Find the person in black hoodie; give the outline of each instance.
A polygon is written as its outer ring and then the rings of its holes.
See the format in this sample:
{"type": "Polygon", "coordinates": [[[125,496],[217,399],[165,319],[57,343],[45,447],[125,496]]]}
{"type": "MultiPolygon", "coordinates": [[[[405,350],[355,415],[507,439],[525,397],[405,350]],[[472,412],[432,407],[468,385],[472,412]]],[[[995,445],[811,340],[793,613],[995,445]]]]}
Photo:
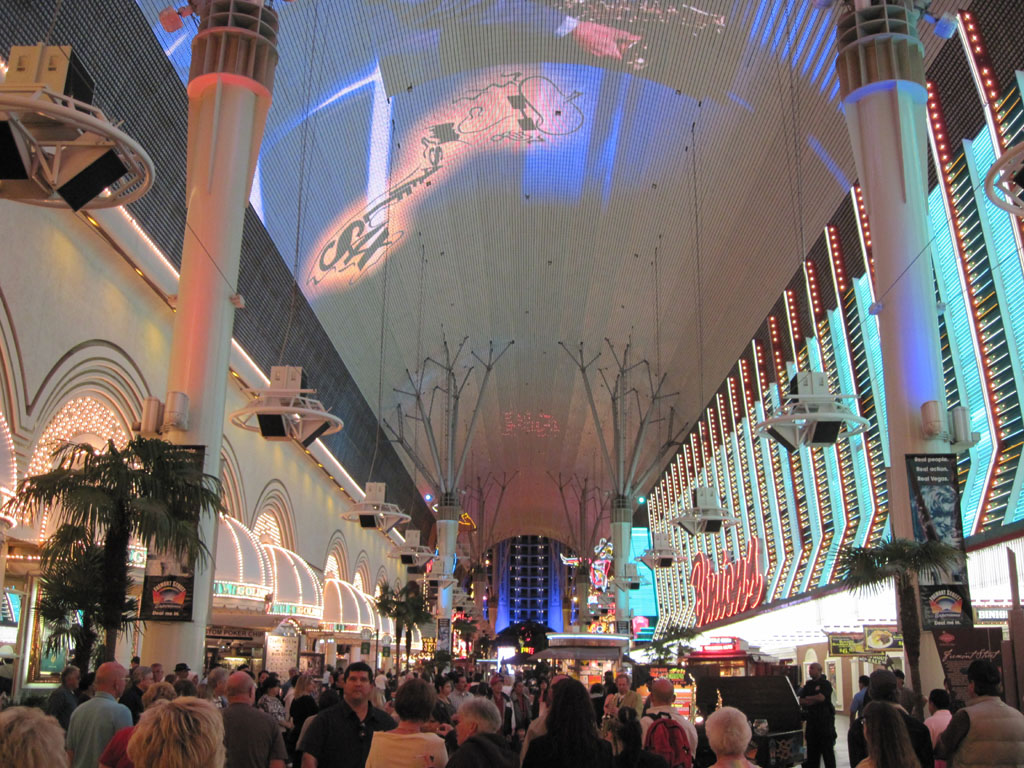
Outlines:
{"type": "MultiPolygon", "coordinates": [[[[883,701],[895,705],[907,728],[913,750],[923,768],[934,768],[934,755],[930,731],[924,724],[913,717],[898,705],[897,679],[893,672],[887,669],[873,671],[869,678],[869,686],[864,701],[865,705],[871,701],[883,701]]],[[[862,720],[855,720],[851,725],[847,738],[850,764],[855,766],[868,755],[862,720]]]]}
{"type": "Polygon", "coordinates": [[[503,736],[499,732],[502,726],[503,719],[493,701],[480,697],[465,701],[456,714],[457,723],[455,727],[458,749],[448,758],[448,768],[514,768],[515,762],[514,755],[503,736]]]}

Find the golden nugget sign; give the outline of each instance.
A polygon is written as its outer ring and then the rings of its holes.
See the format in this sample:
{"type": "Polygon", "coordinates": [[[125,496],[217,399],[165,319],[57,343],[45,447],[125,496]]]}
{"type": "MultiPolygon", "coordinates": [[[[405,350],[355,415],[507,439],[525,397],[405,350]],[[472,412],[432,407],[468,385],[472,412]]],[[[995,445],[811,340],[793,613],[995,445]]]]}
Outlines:
{"type": "Polygon", "coordinates": [[[264,600],[269,591],[266,587],[255,585],[221,581],[215,581],[213,591],[214,595],[233,598],[257,600],[264,600]]]}
{"type": "Polygon", "coordinates": [[[322,618],[323,610],[320,606],[280,602],[275,602],[270,604],[267,613],[277,615],[299,616],[319,619],[322,618]]]}
{"type": "Polygon", "coordinates": [[[760,605],[764,594],[764,575],[760,560],[760,540],[750,539],[745,558],[724,565],[721,570],[715,572],[713,562],[706,556],[701,554],[694,558],[689,584],[694,589],[696,625],[699,626],[744,612],[760,605]]]}

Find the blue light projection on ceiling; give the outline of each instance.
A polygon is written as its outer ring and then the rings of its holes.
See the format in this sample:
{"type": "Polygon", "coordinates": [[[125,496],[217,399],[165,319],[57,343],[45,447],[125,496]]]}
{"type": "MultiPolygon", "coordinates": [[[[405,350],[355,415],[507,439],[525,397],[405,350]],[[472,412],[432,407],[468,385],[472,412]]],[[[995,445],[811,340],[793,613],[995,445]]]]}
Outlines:
{"type": "MultiPolygon", "coordinates": [[[[611,0],[355,0],[351,7],[311,3],[280,4],[279,56],[274,95],[250,200],[289,265],[298,260],[297,278],[311,300],[318,292],[348,288],[373,272],[385,256],[403,252],[424,213],[459,200],[494,195],[498,205],[538,203],[605,212],[619,200],[664,179],[667,159],[682,156],[688,129],[699,113],[749,121],[774,93],[764,94],[751,56],[765,54],[789,65],[804,91],[834,101],[838,90],[832,63],[834,16],[799,0],[668,0],[653,4],[611,0]],[[715,50],[743,52],[714,60],[712,77],[698,76],[715,50]],[[303,180],[298,179],[304,135],[308,146],[303,180]],[[347,29],[343,46],[328,31],[347,29]],[[297,222],[298,198],[304,198],[302,220],[297,222]]],[[[183,83],[187,79],[197,19],[191,16],[179,32],[167,34],[156,21],[165,0],[138,0],[158,41],[183,83]]],[[[838,182],[844,175],[813,135],[806,140],[838,182]]]]}

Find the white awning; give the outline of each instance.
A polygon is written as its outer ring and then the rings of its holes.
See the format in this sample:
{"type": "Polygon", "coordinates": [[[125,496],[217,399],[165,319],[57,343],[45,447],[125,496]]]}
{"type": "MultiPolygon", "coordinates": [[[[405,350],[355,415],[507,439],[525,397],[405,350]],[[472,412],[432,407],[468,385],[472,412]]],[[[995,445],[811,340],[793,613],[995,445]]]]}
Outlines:
{"type": "Polygon", "coordinates": [[[272,593],[273,583],[270,562],[263,548],[253,533],[235,518],[221,514],[219,518],[214,577],[214,603],[234,607],[245,607],[247,601],[254,610],[263,612],[266,597],[272,593]]]}
{"type": "Polygon", "coordinates": [[[272,615],[321,620],[323,615],[323,592],[318,577],[306,561],[294,552],[273,544],[262,545],[270,563],[273,589],[273,599],[267,612],[272,615]]]}
{"type": "Polygon", "coordinates": [[[373,598],[359,590],[349,582],[334,578],[330,578],[325,581],[324,590],[324,606],[323,623],[327,629],[344,632],[360,632],[365,628],[381,635],[394,633],[394,620],[380,614],[374,602],[373,598]]]}

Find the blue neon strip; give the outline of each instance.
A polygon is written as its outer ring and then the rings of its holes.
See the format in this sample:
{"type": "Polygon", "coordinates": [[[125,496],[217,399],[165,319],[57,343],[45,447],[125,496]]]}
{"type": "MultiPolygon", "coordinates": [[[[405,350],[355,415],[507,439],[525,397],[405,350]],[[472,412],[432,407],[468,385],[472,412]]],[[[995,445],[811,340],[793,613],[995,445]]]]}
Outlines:
{"type": "MultiPolygon", "coordinates": [[[[827,34],[833,30],[833,25],[830,20],[828,13],[820,19],[818,32],[811,47],[807,52],[807,56],[800,69],[801,76],[806,74],[817,53],[818,53],[827,34]]],[[[829,47],[826,43],[826,50],[829,47]]],[[[831,40],[831,36],[826,39],[831,40]]]]}
{"type": "Polygon", "coordinates": [[[729,436],[729,443],[733,459],[732,463],[737,475],[731,477],[731,482],[736,485],[739,508],[739,515],[742,521],[744,542],[749,541],[751,537],[751,532],[749,515],[750,511],[747,505],[746,494],[742,491],[746,478],[740,450],[739,437],[735,429],[729,436]]]}
{"type": "Polygon", "coordinates": [[[768,4],[768,0],[761,0],[749,33],[749,38],[752,42],[754,40],[759,29],[763,16],[768,4]]]}
{"type": "Polygon", "coordinates": [[[801,3],[796,16],[792,24],[788,25],[790,31],[787,35],[786,43],[781,52],[780,57],[784,62],[786,60],[789,52],[799,36],[806,38],[811,25],[811,20],[804,26],[802,34],[800,28],[801,23],[810,5],[809,3],[801,3]]]}
{"type": "Polygon", "coordinates": [[[970,530],[980,511],[987,472],[994,451],[980,365],[975,352],[971,324],[970,308],[960,280],[958,256],[953,243],[940,187],[936,187],[929,195],[929,219],[932,242],[932,257],[941,293],[946,303],[945,317],[947,332],[963,405],[969,409],[971,430],[981,433],[982,440],[970,450],[971,462],[961,499],[961,512],[965,531],[970,530]]]}
{"type": "MultiPolygon", "coordinates": [[[[781,515],[777,490],[777,480],[773,469],[770,451],[775,449],[772,446],[773,441],[767,437],[763,436],[759,438],[761,459],[768,496],[769,509],[765,511],[765,520],[772,533],[775,543],[776,559],[773,569],[768,560],[764,561],[769,567],[769,574],[773,571],[767,591],[767,601],[773,600],[777,598],[782,566],[781,559],[784,555],[783,540],[781,529],[781,515]]],[[[765,409],[763,404],[759,399],[755,404],[757,422],[765,421],[765,409]]]]}
{"type": "MultiPolygon", "coordinates": [[[[860,434],[851,438],[851,453],[860,514],[858,527],[853,542],[853,546],[864,546],[870,531],[870,522],[874,514],[873,498],[866,452],[867,446],[864,435],[860,434]]],[[[828,311],[829,327],[832,337],[834,358],[841,390],[846,393],[856,393],[854,374],[843,316],[840,308],[828,311]]],[[[851,401],[853,408],[859,413],[858,401],[851,401]]]]}
{"type": "Polygon", "coordinates": [[[754,490],[752,494],[754,518],[757,537],[761,544],[762,563],[768,565],[768,557],[767,536],[765,530],[765,522],[766,510],[763,509],[757,480],[758,476],[752,433],[752,426],[749,419],[745,419],[743,423],[743,440],[745,455],[745,475],[751,483],[754,490]]]}
{"type": "Polygon", "coordinates": [[[801,13],[796,20],[790,21],[793,12],[794,0],[789,0],[788,6],[780,19],[779,24],[771,44],[771,51],[774,52],[778,47],[783,35],[796,29],[800,18],[806,10],[806,3],[801,5],[801,13]]]}
{"type": "MultiPolygon", "coordinates": [[[[833,527],[833,534],[818,583],[814,587],[827,585],[834,566],[841,540],[845,534],[847,522],[841,492],[842,482],[835,448],[822,448],[826,472],[825,485],[823,494],[827,499],[828,509],[820,510],[822,522],[826,514],[830,517],[833,527]]],[[[822,352],[817,338],[808,339],[807,347],[811,370],[826,372],[822,352]]],[[[811,562],[816,563],[820,553],[821,539],[824,533],[819,528],[819,540],[811,562]]],[[[815,477],[815,481],[819,482],[823,479],[815,477]]]]}
{"type": "MultiPolygon", "coordinates": [[[[772,11],[770,16],[762,31],[761,37],[758,44],[763,48],[767,43],[779,12],[783,7],[782,3],[774,2],[772,11]]],[[[785,17],[785,13],[782,14],[783,18],[785,17]]]]}
{"type": "MultiPolygon", "coordinates": [[[[995,149],[987,129],[983,129],[976,139],[964,141],[965,153],[978,206],[978,211],[1005,331],[1008,337],[1008,353],[1015,383],[1009,396],[1019,399],[1024,387],[1020,351],[1024,346],[1024,274],[1010,215],[996,206],[983,191],[984,176],[996,161],[995,149]]],[[[1008,499],[1004,525],[1024,519],[1024,463],[1018,459],[1018,467],[1008,499]]],[[[1014,431],[1020,433],[1019,423],[1014,431]]],[[[1003,429],[1009,429],[1005,423],[1003,429]]]]}
{"type": "Polygon", "coordinates": [[[813,8],[811,15],[804,26],[803,31],[792,57],[792,65],[794,69],[797,65],[811,33],[818,19],[821,11],[817,8],[813,8]]]}
{"type": "Polygon", "coordinates": [[[875,409],[885,467],[891,466],[884,384],[883,363],[877,317],[870,315],[868,310],[874,300],[869,274],[865,274],[854,281],[854,287],[865,352],[875,403],[875,409]]]}

